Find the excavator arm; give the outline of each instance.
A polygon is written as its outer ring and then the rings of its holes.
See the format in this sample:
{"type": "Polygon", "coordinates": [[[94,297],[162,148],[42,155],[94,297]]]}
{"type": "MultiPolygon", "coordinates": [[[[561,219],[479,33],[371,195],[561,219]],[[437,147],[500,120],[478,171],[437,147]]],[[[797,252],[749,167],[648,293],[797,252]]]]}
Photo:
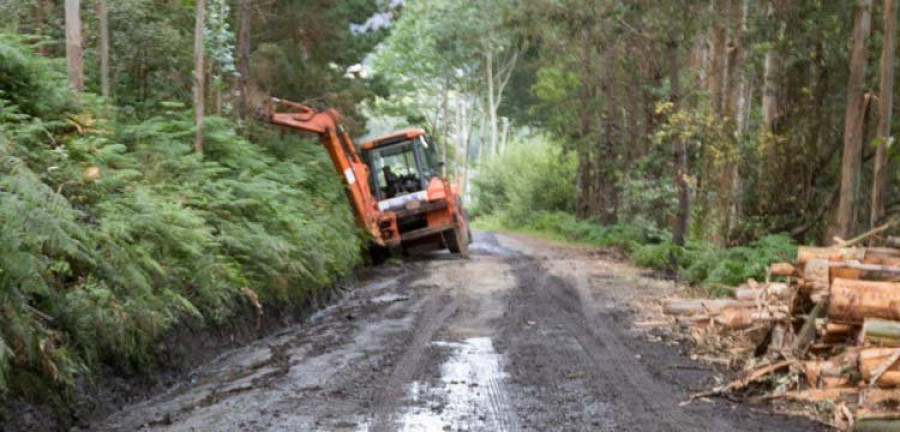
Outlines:
{"type": "Polygon", "coordinates": [[[265,120],[274,125],[296,130],[317,134],[322,144],[326,149],[338,174],[342,176],[347,187],[348,195],[358,223],[370,233],[376,243],[382,246],[390,246],[399,242],[399,236],[396,232],[396,219],[389,215],[379,214],[376,201],[369,187],[369,170],[367,165],[362,162],[352,142],[340,123],[340,114],[334,110],[317,110],[306,105],[272,97],[263,108],[261,113],[265,120]]]}

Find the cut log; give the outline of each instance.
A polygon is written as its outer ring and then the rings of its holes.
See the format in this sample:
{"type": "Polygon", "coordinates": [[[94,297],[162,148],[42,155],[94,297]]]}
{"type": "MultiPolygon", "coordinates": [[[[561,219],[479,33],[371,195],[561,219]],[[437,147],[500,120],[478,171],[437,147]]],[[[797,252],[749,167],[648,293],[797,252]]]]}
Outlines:
{"type": "Polygon", "coordinates": [[[880,281],[896,282],[900,281],[900,266],[890,266],[874,264],[866,264],[855,262],[841,262],[839,263],[831,263],[829,271],[829,280],[832,281],[837,278],[850,279],[880,281]]]}
{"type": "Polygon", "coordinates": [[[819,336],[818,341],[827,344],[849,343],[853,338],[854,333],[859,327],[853,325],[827,322],[819,328],[819,336]]]}
{"type": "Polygon", "coordinates": [[[865,249],[865,259],[896,259],[900,258],[900,249],[888,247],[870,247],[865,249]]]}
{"type": "Polygon", "coordinates": [[[813,389],[802,391],[793,391],[771,396],[769,399],[785,399],[815,403],[825,401],[835,401],[841,399],[847,399],[859,395],[859,389],[854,387],[837,387],[839,388],[817,389],[813,389]]]}
{"type": "Polygon", "coordinates": [[[828,316],[830,320],[840,323],[860,324],[867,318],[879,318],[891,320],[900,320],[900,283],[852,280],[838,278],[831,284],[829,303],[828,316]]]}
{"type": "Polygon", "coordinates": [[[756,306],[756,302],[726,299],[717,299],[713,300],[707,299],[699,300],[678,300],[667,302],[664,306],[664,312],[671,315],[691,315],[708,313],[709,314],[719,314],[723,309],[730,308],[750,308],[756,306]]]}
{"type": "Polygon", "coordinates": [[[784,320],[788,318],[787,309],[777,310],[772,311],[768,310],[759,310],[747,308],[724,308],[714,320],[718,323],[730,329],[741,329],[748,328],[755,324],[762,322],[771,322],[784,320]]]}
{"type": "Polygon", "coordinates": [[[858,338],[860,345],[866,346],[900,347],[900,321],[895,321],[872,318],[868,318],[864,322],[858,338]]]}
{"type": "Polygon", "coordinates": [[[830,261],[845,261],[850,260],[863,261],[865,257],[865,249],[859,248],[848,248],[830,247],[826,248],[820,247],[808,247],[802,246],[798,248],[798,262],[803,265],[815,259],[830,261]]]}
{"type": "Polygon", "coordinates": [[[830,261],[823,259],[811,259],[805,263],[804,270],[804,276],[805,286],[810,288],[810,293],[814,300],[818,302],[820,297],[827,296],[829,289],[829,275],[830,261]]]}
{"type": "Polygon", "coordinates": [[[881,387],[895,387],[900,385],[900,365],[897,364],[897,360],[900,359],[900,349],[896,348],[867,348],[861,350],[859,354],[859,369],[863,379],[868,383],[872,383],[881,387]]]}
{"type": "Polygon", "coordinates": [[[760,300],[769,298],[788,299],[795,293],[795,288],[785,283],[775,282],[763,285],[759,288],[741,287],[735,289],[734,295],[737,300],[760,300]]]}
{"type": "Polygon", "coordinates": [[[776,276],[786,276],[784,277],[792,276],[796,276],[797,270],[795,266],[789,263],[772,263],[770,267],[770,271],[771,275],[776,276]]]}
{"type": "Polygon", "coordinates": [[[851,334],[857,327],[849,324],[831,323],[825,323],[825,333],[835,335],[843,335],[845,336],[851,334]]]}
{"type": "Polygon", "coordinates": [[[861,403],[861,407],[865,407],[867,409],[875,409],[882,404],[889,404],[895,407],[900,401],[900,390],[894,389],[880,389],[874,388],[872,389],[867,389],[862,392],[861,403]]]}

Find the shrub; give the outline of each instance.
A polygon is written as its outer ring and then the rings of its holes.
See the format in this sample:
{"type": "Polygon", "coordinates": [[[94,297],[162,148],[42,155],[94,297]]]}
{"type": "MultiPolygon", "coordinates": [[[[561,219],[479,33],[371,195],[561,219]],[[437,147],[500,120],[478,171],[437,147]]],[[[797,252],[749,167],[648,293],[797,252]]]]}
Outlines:
{"type": "Polygon", "coordinates": [[[474,192],[473,215],[503,212],[506,218],[513,222],[523,223],[534,218],[536,213],[545,212],[571,212],[574,208],[575,193],[574,184],[576,168],[574,154],[562,152],[559,146],[542,137],[535,137],[531,139],[510,144],[510,149],[506,154],[478,167],[478,175],[473,178],[474,192]]]}

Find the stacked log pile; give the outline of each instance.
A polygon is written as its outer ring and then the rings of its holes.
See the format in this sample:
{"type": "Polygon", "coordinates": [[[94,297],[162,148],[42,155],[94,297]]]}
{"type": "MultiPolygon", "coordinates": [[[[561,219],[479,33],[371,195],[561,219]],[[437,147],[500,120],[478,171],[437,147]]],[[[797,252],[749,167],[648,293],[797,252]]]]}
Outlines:
{"type": "Polygon", "coordinates": [[[743,364],[742,378],[694,397],[707,397],[720,394],[740,392],[758,399],[808,402],[817,409],[817,413],[828,415],[826,422],[841,429],[868,430],[900,430],[900,249],[835,247],[826,248],[800,247],[796,263],[776,263],[771,265],[766,283],[752,280],[733,290],[732,298],[711,300],[671,300],[664,305],[664,311],[692,332],[695,341],[728,365],[743,364]]]}

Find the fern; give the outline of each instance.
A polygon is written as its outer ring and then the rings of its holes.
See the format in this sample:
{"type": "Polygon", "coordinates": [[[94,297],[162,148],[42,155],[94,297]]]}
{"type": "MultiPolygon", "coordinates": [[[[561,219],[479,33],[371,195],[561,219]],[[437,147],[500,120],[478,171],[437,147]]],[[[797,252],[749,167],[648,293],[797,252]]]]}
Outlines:
{"type": "Polygon", "coordinates": [[[204,159],[191,152],[191,112],[171,106],[172,110],[138,123],[121,117],[91,95],[83,94],[81,108],[67,103],[67,90],[56,65],[38,58],[0,36],[0,74],[14,74],[19,81],[0,83],[0,389],[24,390],[38,379],[68,383],[100,362],[121,367],[152,366],[154,343],[176,324],[190,320],[199,325],[227,319],[244,299],[240,289],[250,286],[265,304],[290,302],[302,305],[306,298],[346,274],[359,262],[360,241],[340,183],[321,147],[295,139],[262,133],[254,144],[235,133],[234,125],[225,118],[210,117],[205,128],[208,153],[204,159]],[[33,105],[30,98],[42,92],[57,96],[33,105]],[[32,311],[36,309],[55,317],[51,326],[32,311]]]}

